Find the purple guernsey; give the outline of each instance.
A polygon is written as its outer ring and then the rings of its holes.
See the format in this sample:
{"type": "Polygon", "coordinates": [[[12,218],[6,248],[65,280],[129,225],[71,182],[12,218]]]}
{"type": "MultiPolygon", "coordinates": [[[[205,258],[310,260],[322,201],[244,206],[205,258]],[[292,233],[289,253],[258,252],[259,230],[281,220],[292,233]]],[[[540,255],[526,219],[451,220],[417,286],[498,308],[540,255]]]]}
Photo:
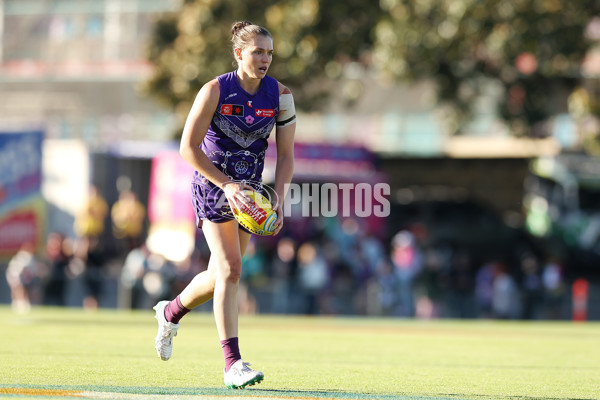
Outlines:
{"type": "MultiPolygon", "coordinates": [[[[220,96],[216,111],[201,146],[203,151],[218,169],[232,180],[237,181],[244,180],[258,191],[262,192],[262,174],[266,149],[268,145],[267,140],[275,124],[279,109],[279,90],[277,80],[268,76],[262,79],[258,92],[252,96],[240,87],[235,71],[218,77],[220,96]]],[[[222,190],[195,170],[192,185],[192,198],[197,220],[197,226],[201,227],[201,220],[209,220],[215,222],[223,222],[234,218],[222,190]]]]}

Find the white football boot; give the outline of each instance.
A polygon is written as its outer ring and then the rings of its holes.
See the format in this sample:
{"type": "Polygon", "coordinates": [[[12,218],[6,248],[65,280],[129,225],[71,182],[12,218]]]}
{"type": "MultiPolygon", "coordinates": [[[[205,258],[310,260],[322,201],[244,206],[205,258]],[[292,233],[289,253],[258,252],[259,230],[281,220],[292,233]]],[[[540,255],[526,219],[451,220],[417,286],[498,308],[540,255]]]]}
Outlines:
{"type": "Polygon", "coordinates": [[[224,382],[227,387],[231,389],[241,389],[259,383],[264,379],[264,375],[262,372],[253,370],[248,367],[252,364],[240,360],[236,361],[226,373],[224,370],[224,382]]]}
{"type": "Polygon", "coordinates": [[[179,324],[175,324],[167,321],[164,315],[165,307],[168,305],[169,301],[160,301],[153,308],[156,312],[155,317],[158,322],[158,332],[155,341],[155,348],[160,358],[165,361],[169,360],[171,356],[173,347],[173,338],[177,335],[177,331],[179,327],[179,324]]]}

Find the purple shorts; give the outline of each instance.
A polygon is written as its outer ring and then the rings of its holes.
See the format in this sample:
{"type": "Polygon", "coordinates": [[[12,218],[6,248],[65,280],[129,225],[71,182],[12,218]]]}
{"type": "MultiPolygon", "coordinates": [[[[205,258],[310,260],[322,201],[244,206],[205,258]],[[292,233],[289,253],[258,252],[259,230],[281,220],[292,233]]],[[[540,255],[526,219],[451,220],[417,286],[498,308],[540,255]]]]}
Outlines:
{"type": "MultiPolygon", "coordinates": [[[[232,212],[229,204],[222,190],[204,177],[195,177],[191,183],[192,201],[196,218],[196,225],[200,230],[202,227],[202,221],[207,220],[216,223],[223,223],[235,219],[232,212]]],[[[262,184],[255,182],[249,183],[257,192],[262,192],[262,184]]],[[[239,225],[239,229],[251,234],[247,229],[239,225]]]]}

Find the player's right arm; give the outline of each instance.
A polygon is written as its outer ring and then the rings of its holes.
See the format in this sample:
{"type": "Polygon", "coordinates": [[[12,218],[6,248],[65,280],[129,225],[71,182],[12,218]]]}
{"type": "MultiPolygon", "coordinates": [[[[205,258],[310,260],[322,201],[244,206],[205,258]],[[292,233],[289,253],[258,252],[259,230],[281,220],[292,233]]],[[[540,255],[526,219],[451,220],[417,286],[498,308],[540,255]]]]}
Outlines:
{"type": "Polygon", "coordinates": [[[199,92],[189,113],[184,127],[180,144],[180,154],[190,165],[202,175],[219,187],[223,189],[228,200],[235,208],[240,208],[240,202],[246,202],[250,200],[241,189],[244,189],[243,185],[229,184],[230,180],[224,173],[219,170],[202,150],[201,147],[202,142],[205,137],[219,102],[220,92],[220,87],[216,78],[203,86],[199,92]]]}

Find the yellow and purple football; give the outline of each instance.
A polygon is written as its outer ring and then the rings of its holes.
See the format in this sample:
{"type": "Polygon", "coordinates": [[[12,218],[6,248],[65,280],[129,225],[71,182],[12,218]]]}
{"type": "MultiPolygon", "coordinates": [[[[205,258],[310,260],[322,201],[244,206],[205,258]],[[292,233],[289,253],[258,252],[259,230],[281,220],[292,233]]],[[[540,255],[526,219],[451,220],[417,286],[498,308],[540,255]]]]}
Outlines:
{"type": "Polygon", "coordinates": [[[277,214],[273,211],[272,206],[269,200],[258,192],[250,190],[244,191],[249,195],[252,200],[249,205],[244,205],[241,210],[236,210],[234,207],[234,216],[240,225],[252,233],[259,235],[272,235],[275,229],[275,223],[277,219],[277,214]]]}

